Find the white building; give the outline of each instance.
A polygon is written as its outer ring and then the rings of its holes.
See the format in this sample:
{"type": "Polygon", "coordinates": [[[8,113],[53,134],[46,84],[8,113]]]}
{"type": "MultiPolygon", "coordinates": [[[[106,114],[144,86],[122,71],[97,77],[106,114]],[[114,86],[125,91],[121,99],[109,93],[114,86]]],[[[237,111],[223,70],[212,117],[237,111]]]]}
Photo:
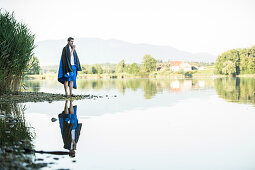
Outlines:
{"type": "Polygon", "coordinates": [[[171,70],[174,71],[180,71],[182,69],[185,71],[191,71],[192,70],[192,66],[188,63],[185,61],[169,61],[171,70]]]}

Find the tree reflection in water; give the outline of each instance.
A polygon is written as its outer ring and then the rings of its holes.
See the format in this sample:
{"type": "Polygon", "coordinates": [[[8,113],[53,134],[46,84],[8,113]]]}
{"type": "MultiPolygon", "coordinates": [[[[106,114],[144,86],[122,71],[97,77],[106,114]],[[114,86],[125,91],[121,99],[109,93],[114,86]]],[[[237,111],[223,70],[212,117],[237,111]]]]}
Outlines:
{"type": "Polygon", "coordinates": [[[215,82],[215,88],[219,96],[227,100],[232,102],[245,103],[255,104],[255,78],[220,78],[214,80],[215,82]]]}

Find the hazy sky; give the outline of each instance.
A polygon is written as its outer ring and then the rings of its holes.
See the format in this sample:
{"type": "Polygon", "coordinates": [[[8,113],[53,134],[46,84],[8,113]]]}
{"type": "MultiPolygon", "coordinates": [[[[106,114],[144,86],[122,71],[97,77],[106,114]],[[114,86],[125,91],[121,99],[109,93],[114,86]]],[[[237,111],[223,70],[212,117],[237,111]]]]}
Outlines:
{"type": "Polygon", "coordinates": [[[0,7],[10,11],[14,11],[17,19],[27,24],[36,36],[36,41],[55,39],[65,39],[71,35],[75,38],[88,37],[93,37],[107,39],[117,39],[135,43],[145,43],[157,45],[167,45],[190,52],[206,52],[217,55],[226,50],[234,48],[250,47],[255,44],[255,0],[152,0],[129,0],[125,1],[117,0],[68,0],[0,0],[0,7]]]}

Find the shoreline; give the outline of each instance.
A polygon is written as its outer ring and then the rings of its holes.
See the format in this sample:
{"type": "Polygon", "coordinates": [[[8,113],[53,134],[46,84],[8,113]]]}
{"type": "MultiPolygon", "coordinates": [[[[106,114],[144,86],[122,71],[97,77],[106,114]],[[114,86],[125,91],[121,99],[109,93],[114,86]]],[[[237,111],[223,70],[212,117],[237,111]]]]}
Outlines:
{"type": "MultiPolygon", "coordinates": [[[[54,101],[72,100],[76,100],[91,99],[103,98],[105,96],[89,95],[91,94],[85,95],[77,95],[73,97],[68,96],[67,98],[64,94],[49,93],[41,92],[22,92],[18,91],[20,92],[13,92],[0,95],[0,104],[7,103],[18,103],[37,102],[48,102],[50,103],[54,101]]],[[[111,96],[106,95],[106,97],[110,97],[111,96]]],[[[116,95],[115,95],[111,97],[117,97],[116,95]]]]}
{"type": "MultiPolygon", "coordinates": [[[[191,76],[187,76],[180,74],[163,74],[153,73],[146,76],[142,75],[121,74],[78,74],[77,79],[81,79],[79,80],[86,79],[174,79],[199,78],[218,78],[229,77],[233,77],[233,76],[224,75],[206,74],[194,74],[191,76]]],[[[57,74],[43,74],[39,75],[25,75],[24,79],[27,80],[42,80],[49,79],[49,80],[53,79],[57,79],[57,74]]],[[[254,77],[255,77],[255,74],[244,74],[242,75],[238,75],[234,77],[254,77]]]]}

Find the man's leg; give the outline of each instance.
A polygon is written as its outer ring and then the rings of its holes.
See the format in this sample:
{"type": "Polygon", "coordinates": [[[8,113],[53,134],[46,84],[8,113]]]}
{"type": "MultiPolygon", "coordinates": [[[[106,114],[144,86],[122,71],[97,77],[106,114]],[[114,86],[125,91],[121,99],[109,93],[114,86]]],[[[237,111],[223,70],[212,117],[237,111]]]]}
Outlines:
{"type": "Polygon", "coordinates": [[[64,84],[65,95],[68,95],[67,88],[68,90],[68,81],[65,81],[64,84]]]}
{"type": "Polygon", "coordinates": [[[68,114],[68,100],[65,101],[64,113],[67,114],[68,114]]]}
{"type": "Polygon", "coordinates": [[[72,95],[73,85],[73,81],[70,81],[69,85],[70,95],[72,95]]]}
{"type": "Polygon", "coordinates": [[[70,114],[74,114],[73,103],[72,104],[73,100],[70,100],[70,114]]]}

